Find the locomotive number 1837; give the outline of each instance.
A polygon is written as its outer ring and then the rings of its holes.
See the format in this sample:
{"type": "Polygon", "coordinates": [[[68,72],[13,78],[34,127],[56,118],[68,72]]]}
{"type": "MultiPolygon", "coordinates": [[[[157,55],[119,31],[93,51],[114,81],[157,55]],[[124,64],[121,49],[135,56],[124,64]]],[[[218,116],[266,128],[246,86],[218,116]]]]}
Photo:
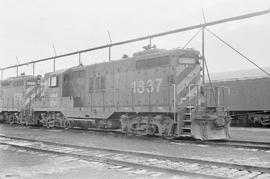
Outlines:
{"type": "Polygon", "coordinates": [[[133,81],[132,84],[133,91],[134,95],[135,93],[139,93],[141,94],[145,92],[149,93],[156,92],[158,93],[160,91],[160,87],[162,82],[162,78],[157,78],[153,80],[151,79],[145,80],[141,80],[133,81]]]}

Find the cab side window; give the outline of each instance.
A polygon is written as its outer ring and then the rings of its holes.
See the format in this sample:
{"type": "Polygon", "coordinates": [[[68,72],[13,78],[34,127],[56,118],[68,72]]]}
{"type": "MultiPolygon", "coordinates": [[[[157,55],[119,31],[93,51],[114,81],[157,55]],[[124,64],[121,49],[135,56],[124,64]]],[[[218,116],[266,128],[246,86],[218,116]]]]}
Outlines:
{"type": "Polygon", "coordinates": [[[51,77],[50,78],[50,85],[48,86],[53,87],[57,87],[58,85],[58,77],[57,76],[53,76],[51,77]]]}

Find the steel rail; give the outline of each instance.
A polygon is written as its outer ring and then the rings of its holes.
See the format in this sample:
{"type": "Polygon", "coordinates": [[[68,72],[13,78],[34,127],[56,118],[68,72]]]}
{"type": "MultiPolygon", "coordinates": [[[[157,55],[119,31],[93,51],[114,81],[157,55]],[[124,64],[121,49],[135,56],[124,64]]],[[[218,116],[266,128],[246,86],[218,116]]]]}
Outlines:
{"type": "MultiPolygon", "coordinates": [[[[219,140],[207,141],[195,140],[191,138],[165,139],[163,139],[157,136],[140,136],[139,139],[144,140],[148,140],[160,142],[184,143],[186,144],[205,145],[209,145],[213,147],[228,147],[239,148],[252,149],[265,150],[269,150],[270,152],[270,142],[249,141],[247,140],[235,140],[231,139],[225,140],[219,140]]],[[[104,134],[109,135],[113,134],[118,136],[119,137],[130,138],[134,138],[138,139],[138,136],[129,136],[125,134],[118,130],[104,129],[87,128],[87,132],[92,132],[96,135],[104,134]]],[[[74,128],[72,129],[68,129],[74,132],[80,132],[84,129],[78,129],[74,128]]],[[[0,134],[0,137],[6,137],[4,136],[0,134]]]]}
{"type": "Polygon", "coordinates": [[[170,141],[176,143],[198,144],[199,145],[210,145],[216,147],[225,147],[242,148],[249,149],[266,150],[270,150],[270,143],[264,142],[245,141],[236,141],[231,140],[219,141],[194,141],[180,140],[174,139],[170,141]]]}
{"type": "MultiPolygon", "coordinates": [[[[145,140],[165,141],[173,142],[178,143],[197,144],[201,145],[205,145],[218,146],[216,147],[222,146],[226,147],[243,148],[251,149],[266,150],[270,150],[270,142],[248,141],[250,140],[232,140],[234,139],[222,140],[205,141],[190,139],[192,138],[182,139],[161,139],[160,137],[150,136],[152,137],[146,136],[140,136],[140,139],[145,140]]],[[[113,133],[123,137],[126,137],[133,138],[131,137],[138,138],[138,136],[126,136],[125,134],[118,130],[113,130],[107,129],[101,130],[103,129],[88,128],[88,131],[99,133],[108,133],[108,135],[110,135],[109,133],[113,133]]],[[[75,130],[73,131],[82,130],[80,129],[68,129],[71,130],[75,130]]],[[[0,136],[1,138],[1,134],[0,136]]]]}
{"type": "MultiPolygon", "coordinates": [[[[219,140],[207,141],[195,140],[192,138],[180,139],[182,138],[174,139],[163,139],[157,136],[140,136],[139,139],[145,140],[160,141],[168,142],[181,143],[192,144],[205,145],[209,145],[219,147],[227,147],[242,148],[251,149],[266,150],[270,150],[270,142],[249,141],[247,140],[235,140],[231,139],[225,140],[219,140]]],[[[132,138],[136,138],[138,139],[138,136],[129,136],[123,133],[119,130],[104,129],[88,128],[87,131],[90,132],[95,132],[93,133],[100,135],[98,134],[104,133],[107,135],[111,135],[111,133],[118,136],[132,138]]],[[[74,129],[69,129],[69,130],[81,132],[82,130],[83,129],[78,129],[72,128],[74,129]]],[[[0,136],[1,138],[1,133],[0,136]]]]}
{"type": "Polygon", "coordinates": [[[65,147],[69,147],[79,149],[93,150],[100,151],[115,153],[119,153],[129,155],[145,157],[154,158],[162,160],[167,160],[175,162],[179,162],[196,163],[203,165],[219,166],[221,167],[232,168],[240,170],[245,170],[255,172],[262,172],[269,173],[270,169],[270,168],[257,166],[238,164],[234,163],[230,163],[215,161],[211,161],[199,159],[193,159],[181,157],[167,156],[163,155],[138,152],[122,150],[108,148],[96,147],[82,146],[63,143],[58,143],[41,140],[32,139],[17,137],[10,136],[0,135],[0,137],[10,139],[23,141],[36,142],[40,142],[48,145],[52,145],[65,147]]]}
{"type": "Polygon", "coordinates": [[[270,7],[269,9],[261,11],[246,14],[224,19],[203,23],[205,24],[200,24],[186,27],[168,31],[155,34],[141,37],[127,40],[109,44],[95,47],[86,49],[63,54],[41,59],[20,64],[6,67],[0,69],[1,71],[13,68],[18,68],[18,67],[27,65],[55,59],[74,55],[83,53],[87,52],[106,48],[110,48],[114,46],[117,46],[129,43],[131,43],[148,39],[150,39],[163,36],[187,31],[204,27],[216,25],[224,23],[229,22],[240,20],[263,15],[270,13],[270,7]]]}
{"type": "Polygon", "coordinates": [[[270,142],[256,141],[242,140],[234,140],[230,139],[230,140],[224,142],[233,143],[239,144],[237,143],[242,144],[247,144],[262,145],[268,145],[270,148],[270,142]]]}
{"type": "MultiPolygon", "coordinates": [[[[242,148],[251,149],[266,150],[270,150],[270,142],[249,141],[247,140],[235,140],[231,139],[225,140],[219,140],[207,141],[195,140],[191,138],[181,139],[182,138],[174,139],[163,139],[157,136],[140,136],[139,139],[144,140],[148,140],[160,142],[166,142],[181,143],[190,144],[205,145],[209,145],[215,147],[225,147],[242,148]]],[[[118,130],[104,129],[87,128],[87,132],[92,132],[96,135],[104,134],[105,133],[107,135],[111,135],[111,133],[118,136],[119,137],[123,137],[134,138],[138,139],[138,136],[129,136],[125,134],[118,130]]],[[[74,128],[72,129],[68,129],[73,131],[74,132],[80,132],[83,130],[74,128]]],[[[4,136],[0,134],[0,137],[6,137],[4,136]]]]}
{"type": "Polygon", "coordinates": [[[15,148],[19,148],[36,152],[40,152],[65,156],[69,156],[78,158],[89,161],[95,161],[104,163],[112,165],[119,165],[137,168],[140,169],[145,169],[154,171],[167,173],[179,175],[187,175],[187,176],[203,178],[208,179],[231,179],[227,177],[212,176],[212,175],[203,174],[192,172],[180,170],[167,168],[157,167],[159,166],[153,166],[142,164],[137,164],[139,163],[125,161],[114,159],[108,159],[95,156],[91,156],[83,154],[79,154],[75,153],[65,152],[50,150],[39,148],[32,147],[28,146],[22,146],[14,144],[10,144],[2,142],[0,142],[0,145],[5,145],[10,146],[15,148]]]}

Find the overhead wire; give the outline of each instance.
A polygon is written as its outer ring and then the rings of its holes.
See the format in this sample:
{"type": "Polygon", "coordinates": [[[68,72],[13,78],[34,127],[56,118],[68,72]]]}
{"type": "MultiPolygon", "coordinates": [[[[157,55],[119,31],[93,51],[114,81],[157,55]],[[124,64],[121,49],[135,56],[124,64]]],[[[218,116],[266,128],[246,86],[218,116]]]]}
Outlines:
{"type": "Polygon", "coordinates": [[[221,38],[216,34],[207,28],[205,27],[206,30],[215,37],[223,43],[229,47],[245,59],[254,65],[267,75],[269,77],[270,77],[270,73],[269,73],[262,68],[254,62],[249,58],[235,48],[221,38]]]}
{"type": "Polygon", "coordinates": [[[185,45],[182,49],[184,49],[189,45],[191,41],[193,41],[194,38],[198,36],[197,35],[201,32],[201,27],[191,38],[185,45]]]}
{"type": "Polygon", "coordinates": [[[208,79],[210,84],[210,88],[211,88],[214,100],[215,105],[217,106],[217,102],[216,99],[217,99],[215,94],[213,86],[210,75],[206,60],[205,59],[205,57],[203,57],[204,59],[204,61],[203,59],[206,68],[208,79]]]}
{"type": "MultiPolygon", "coordinates": [[[[159,37],[171,34],[182,32],[200,28],[202,27],[201,23],[197,25],[195,25],[182,28],[168,31],[155,34],[127,40],[109,44],[81,50],[77,51],[75,51],[59,55],[46,58],[44,58],[26,63],[19,64],[2,68],[0,68],[1,71],[7,69],[14,68],[26,65],[28,64],[37,63],[50,60],[61,58],[77,54],[82,53],[93,51],[101,49],[108,48],[113,46],[117,46],[125,44],[130,43],[141,41],[146,39],[159,37]]],[[[224,19],[208,22],[203,25],[204,27],[209,26],[211,26],[223,23],[249,18],[266,14],[270,13],[270,8],[266,10],[260,11],[242,15],[224,19]]]]}

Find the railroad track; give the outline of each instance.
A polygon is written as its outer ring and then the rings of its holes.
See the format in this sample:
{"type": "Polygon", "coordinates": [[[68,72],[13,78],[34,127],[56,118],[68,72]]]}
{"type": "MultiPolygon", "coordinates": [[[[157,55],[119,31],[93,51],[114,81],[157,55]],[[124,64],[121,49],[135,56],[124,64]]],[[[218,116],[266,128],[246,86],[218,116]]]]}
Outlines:
{"type": "MultiPolygon", "coordinates": [[[[205,141],[195,140],[191,138],[181,139],[163,139],[159,137],[151,136],[152,137],[146,136],[140,136],[139,135],[140,139],[161,141],[168,141],[178,143],[197,144],[202,145],[206,145],[226,147],[245,148],[249,149],[266,150],[266,151],[269,150],[270,152],[270,142],[249,141],[247,140],[231,140],[233,139],[225,140],[221,140],[205,141]]],[[[126,134],[124,134],[119,130],[98,129],[92,128],[94,129],[89,128],[88,131],[99,133],[106,133],[109,135],[111,135],[107,133],[112,133],[115,135],[120,136],[133,138],[133,137],[137,138],[139,136],[126,136],[126,134]]],[[[71,130],[81,130],[79,129],[68,129],[71,130]]]]}
{"type": "MultiPolygon", "coordinates": [[[[70,131],[75,132],[87,131],[88,132],[94,132],[94,134],[117,135],[117,137],[138,138],[144,140],[160,141],[164,142],[168,142],[168,141],[173,143],[190,144],[206,145],[220,147],[244,148],[247,149],[255,149],[259,150],[268,151],[270,152],[270,142],[249,141],[247,140],[235,140],[229,139],[229,140],[209,141],[205,141],[195,140],[190,138],[182,139],[163,139],[159,137],[151,136],[152,137],[146,136],[128,136],[124,134],[119,130],[97,129],[93,128],[93,129],[90,128],[87,130],[78,129],[74,128],[76,129],[69,129],[70,131]]],[[[58,129],[61,130],[65,130],[63,129],[58,129]]],[[[51,129],[46,129],[49,130],[51,129]]]]}
{"type": "MultiPolygon", "coordinates": [[[[162,139],[159,137],[140,136],[141,139],[150,140],[161,140],[168,141],[176,143],[181,143],[194,144],[205,145],[225,147],[243,148],[250,149],[254,149],[267,151],[269,150],[270,152],[270,142],[249,141],[247,140],[233,140],[231,139],[227,140],[223,140],[205,141],[195,140],[190,138],[182,139],[162,139]]],[[[120,135],[124,136],[124,134],[119,131],[109,130],[93,129],[89,129],[90,131],[99,132],[108,132],[113,133],[120,136],[120,135]]],[[[134,137],[132,136],[126,136],[129,137],[134,137]]],[[[138,136],[133,136],[136,137],[138,136]]]]}
{"type": "Polygon", "coordinates": [[[270,168],[256,166],[252,166],[232,163],[226,163],[196,159],[192,159],[160,155],[130,151],[126,151],[113,149],[93,147],[79,146],[67,144],[62,144],[45,141],[0,135],[0,145],[6,145],[17,148],[39,152],[70,156],[80,158],[86,160],[97,161],[112,165],[116,168],[123,167],[130,169],[141,169],[179,175],[189,176],[195,178],[255,178],[270,175],[270,168]]]}
{"type": "MultiPolygon", "coordinates": [[[[152,137],[146,136],[139,136],[139,139],[146,140],[159,141],[168,142],[168,141],[173,143],[190,144],[206,145],[220,147],[226,147],[239,148],[252,149],[261,150],[270,152],[270,142],[263,142],[255,141],[241,140],[243,141],[237,140],[228,139],[230,140],[209,141],[205,141],[195,140],[190,138],[182,139],[163,139],[159,137],[151,136],[152,137]]],[[[76,129],[69,129],[70,131],[75,132],[87,131],[88,132],[94,132],[95,134],[116,135],[117,135],[117,137],[138,138],[138,136],[128,136],[124,134],[119,130],[98,129],[92,128],[94,129],[89,128],[88,130],[76,129]]],[[[58,129],[61,130],[65,130],[63,129],[58,129]]],[[[49,130],[51,129],[46,129],[49,130]]]]}
{"type": "MultiPolygon", "coordinates": [[[[255,141],[241,140],[243,141],[230,139],[228,140],[223,140],[205,141],[195,140],[191,138],[181,139],[163,139],[159,137],[151,136],[128,136],[120,131],[121,130],[116,130],[104,129],[106,130],[101,129],[97,129],[93,128],[94,129],[89,128],[87,131],[95,132],[95,134],[100,133],[104,133],[108,135],[114,134],[115,135],[125,137],[134,138],[138,138],[145,140],[163,141],[167,142],[166,141],[177,143],[195,144],[202,145],[208,145],[213,146],[241,148],[262,150],[268,151],[270,151],[270,142],[263,142],[255,141]]],[[[75,131],[79,131],[82,129],[68,129],[71,130],[75,131]]]]}
{"type": "MultiPolygon", "coordinates": [[[[227,140],[223,140],[205,141],[195,140],[191,138],[181,139],[162,139],[159,137],[140,136],[139,135],[140,139],[147,140],[164,141],[168,141],[176,143],[196,144],[201,145],[207,145],[221,147],[230,147],[239,148],[254,149],[267,151],[269,150],[270,152],[270,142],[249,141],[247,140],[233,140],[231,139],[227,140]]],[[[138,138],[138,136],[127,136],[119,131],[115,130],[111,130],[93,129],[87,129],[90,131],[98,133],[112,133],[115,135],[120,136],[134,138],[138,138]]],[[[70,129],[73,130],[79,130],[77,129],[70,129]]]]}
{"type": "Polygon", "coordinates": [[[266,151],[270,151],[270,142],[259,142],[242,140],[233,140],[215,141],[199,141],[181,140],[177,140],[173,139],[175,140],[171,140],[171,142],[176,143],[186,143],[190,144],[207,145],[219,147],[230,147],[237,148],[254,149],[266,151]]]}
{"type": "Polygon", "coordinates": [[[229,140],[225,141],[215,141],[211,142],[211,141],[209,142],[208,140],[208,143],[213,143],[215,145],[230,146],[234,147],[247,148],[251,149],[266,150],[270,150],[270,142],[261,142],[242,140],[229,140]]]}

